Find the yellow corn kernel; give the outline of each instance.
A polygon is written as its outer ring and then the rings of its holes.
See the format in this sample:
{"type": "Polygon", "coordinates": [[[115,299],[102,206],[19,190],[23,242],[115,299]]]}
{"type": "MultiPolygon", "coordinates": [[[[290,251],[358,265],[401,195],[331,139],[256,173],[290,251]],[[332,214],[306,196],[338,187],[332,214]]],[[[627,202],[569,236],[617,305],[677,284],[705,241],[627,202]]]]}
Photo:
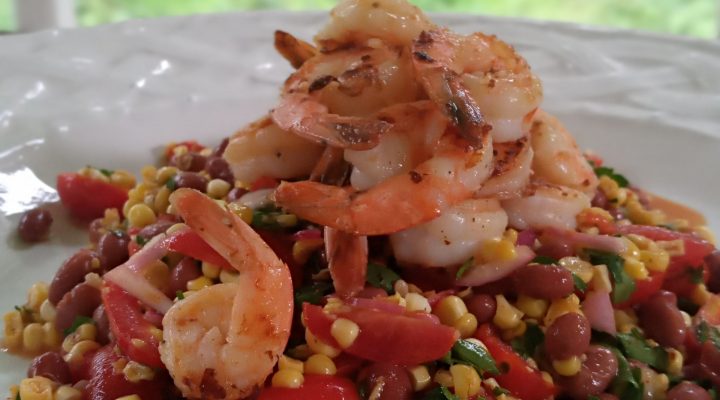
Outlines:
{"type": "Polygon", "coordinates": [[[592,264],[578,257],[571,256],[567,257],[564,257],[559,260],[559,265],[569,270],[578,277],[586,283],[591,281],[593,275],[593,271],[592,264]]]}
{"type": "Polygon", "coordinates": [[[620,194],[620,188],[617,182],[611,178],[607,176],[601,176],[598,183],[598,187],[609,200],[614,201],[619,201],[618,197],[620,194]]]}
{"type": "Polygon", "coordinates": [[[405,298],[406,302],[406,307],[407,311],[414,312],[421,312],[430,313],[432,310],[431,306],[426,298],[422,295],[418,293],[411,292],[406,294],[405,298]]]}
{"type": "Polygon", "coordinates": [[[292,214],[280,214],[282,215],[278,215],[275,219],[278,224],[282,227],[292,227],[298,224],[298,219],[296,215],[292,214]]]}
{"type": "Polygon", "coordinates": [[[552,361],[553,367],[558,374],[562,376],[573,376],[580,372],[582,365],[582,360],[577,356],[573,356],[565,360],[556,360],[552,361]]]}
{"type": "Polygon", "coordinates": [[[453,325],[453,327],[459,331],[461,338],[466,338],[470,337],[475,333],[477,329],[478,323],[477,319],[474,314],[468,312],[458,319],[457,319],[453,325]]]}
{"type": "Polygon", "coordinates": [[[658,247],[666,251],[670,257],[681,256],[685,254],[685,245],[683,239],[675,239],[677,240],[665,241],[657,241],[655,242],[658,247]]]}
{"type": "Polygon", "coordinates": [[[155,371],[149,367],[131,360],[125,366],[122,371],[125,377],[129,382],[136,383],[144,380],[149,381],[153,380],[155,376],[155,371]]]}
{"type": "Polygon", "coordinates": [[[555,319],[567,313],[574,312],[583,315],[583,314],[580,308],[580,300],[574,293],[564,298],[556,299],[551,302],[547,312],[543,320],[545,326],[550,326],[555,319]]]}
{"type": "Polygon", "coordinates": [[[44,301],[48,298],[48,285],[43,282],[37,282],[32,285],[28,291],[28,301],[26,305],[27,308],[34,311],[39,311],[40,307],[44,301]]]}
{"type": "Polygon", "coordinates": [[[55,394],[54,400],[78,400],[82,399],[82,392],[74,387],[66,385],[63,385],[58,388],[55,394]]]}
{"type": "Polygon", "coordinates": [[[645,265],[648,270],[657,272],[661,272],[666,270],[669,264],[670,258],[667,252],[663,250],[658,248],[657,250],[641,250],[640,255],[640,261],[645,265]]]}
{"type": "Polygon", "coordinates": [[[56,383],[49,379],[41,376],[35,376],[35,377],[23,379],[20,383],[19,388],[19,395],[22,400],[53,400],[53,393],[56,383]]]}
{"type": "Polygon", "coordinates": [[[507,240],[514,244],[516,244],[518,236],[518,232],[515,229],[509,228],[503,233],[503,239],[507,240]]]}
{"type": "Polygon", "coordinates": [[[88,352],[96,350],[100,348],[100,346],[97,342],[89,340],[84,340],[76,343],[71,349],[64,357],[65,361],[72,365],[78,365],[83,362],[84,355],[88,352]]]}
{"type": "Polygon", "coordinates": [[[507,341],[509,341],[517,337],[524,335],[527,329],[527,325],[525,321],[521,320],[519,324],[515,327],[502,332],[502,338],[507,341]]]}
{"type": "MultiPolygon", "coordinates": [[[[140,169],[140,174],[143,179],[143,183],[150,185],[157,183],[156,178],[158,174],[158,170],[155,166],[151,165],[145,165],[140,169]]],[[[164,183],[163,181],[158,183],[164,183]]]]}
{"type": "Polygon", "coordinates": [[[384,300],[398,305],[404,308],[406,308],[406,302],[405,298],[404,298],[397,293],[396,293],[391,296],[384,298],[384,300]]]}
{"type": "Polygon", "coordinates": [[[520,322],[524,314],[523,312],[511,305],[503,295],[495,295],[496,303],[496,312],[493,321],[497,326],[504,330],[515,328],[520,322]]]}
{"type": "Polygon", "coordinates": [[[682,370],[684,359],[684,357],[682,353],[676,349],[672,348],[667,349],[668,357],[668,361],[667,372],[672,375],[678,376],[682,376],[682,370]]]}
{"type": "Polygon", "coordinates": [[[23,337],[23,329],[24,327],[21,313],[16,310],[6,313],[3,318],[4,322],[4,345],[10,348],[18,348],[22,345],[23,337]]]}
{"type": "Polygon", "coordinates": [[[634,223],[642,225],[658,225],[665,221],[665,214],[661,211],[656,209],[652,210],[648,210],[637,200],[633,198],[632,200],[628,200],[625,205],[626,207],[628,219],[634,223]]]}
{"type": "Polygon", "coordinates": [[[129,211],[132,207],[140,202],[133,200],[129,198],[124,204],[122,209],[123,215],[127,216],[129,212],[129,211]]]}
{"type": "Polygon", "coordinates": [[[337,372],[336,366],[332,359],[325,355],[321,354],[314,354],[307,359],[304,365],[305,367],[305,371],[310,374],[333,375],[337,372]]]}
{"type": "Polygon", "coordinates": [[[693,289],[691,293],[690,299],[697,305],[701,306],[708,302],[712,295],[707,289],[705,284],[701,283],[701,284],[696,285],[693,289]]]}
{"type": "Polygon", "coordinates": [[[218,199],[223,198],[227,195],[231,188],[231,184],[221,179],[212,179],[207,183],[206,191],[207,195],[213,198],[218,199]]]}
{"type": "Polygon", "coordinates": [[[449,326],[453,326],[457,320],[468,312],[467,306],[461,298],[454,295],[449,295],[441,300],[437,305],[433,311],[434,314],[438,316],[442,324],[449,326]]]}
{"type": "Polygon", "coordinates": [[[302,361],[294,359],[284,355],[282,355],[278,362],[278,367],[280,370],[285,369],[293,369],[298,371],[303,374],[304,370],[304,366],[302,361]]]}
{"type": "Polygon", "coordinates": [[[110,183],[116,186],[126,189],[130,189],[135,186],[136,182],[135,178],[129,171],[123,170],[116,170],[110,175],[109,179],[110,183]]]}
{"type": "Polygon", "coordinates": [[[614,310],[614,315],[616,326],[617,331],[624,333],[630,332],[634,328],[637,326],[637,318],[634,312],[628,309],[629,310],[614,310]]]}
{"type": "Polygon", "coordinates": [[[455,364],[450,367],[450,372],[453,380],[454,392],[457,397],[461,400],[466,400],[477,394],[480,390],[481,386],[481,382],[480,377],[474,368],[464,364],[455,364]]]}
{"type": "Polygon", "coordinates": [[[452,375],[449,370],[442,369],[436,370],[436,372],[432,380],[442,386],[449,387],[447,388],[452,388],[454,384],[452,375]]]}
{"type": "Polygon", "coordinates": [[[541,375],[543,379],[543,380],[552,385],[554,382],[552,377],[549,373],[545,371],[541,371],[541,375]]]}
{"type": "Polygon", "coordinates": [[[79,341],[84,340],[95,340],[97,333],[97,329],[94,323],[86,323],[79,326],[74,333],[79,341]]]}
{"type": "Polygon", "coordinates": [[[516,303],[516,307],[520,310],[526,315],[531,318],[537,319],[541,319],[545,314],[549,306],[548,300],[535,298],[524,295],[519,295],[516,303]]]}
{"type": "Polygon", "coordinates": [[[46,299],[41,305],[39,310],[40,316],[43,320],[43,321],[50,322],[54,321],[56,316],[56,311],[55,306],[46,299]]]}
{"type": "Polygon", "coordinates": [[[219,278],[220,272],[220,267],[217,266],[211,263],[204,261],[202,263],[202,272],[204,276],[211,279],[215,279],[219,278]]]}
{"type": "Polygon", "coordinates": [[[302,385],[304,381],[304,377],[302,373],[298,371],[291,369],[283,369],[285,370],[280,370],[273,375],[272,380],[272,387],[293,388],[298,388],[302,385]]]}
{"type": "Polygon", "coordinates": [[[154,212],[151,208],[144,204],[134,204],[129,210],[127,216],[128,222],[131,227],[137,227],[141,228],[151,224],[155,222],[156,216],[154,212]]]}
{"type": "Polygon", "coordinates": [[[14,400],[17,398],[19,398],[19,385],[15,384],[9,386],[9,396],[6,398],[9,400],[14,400]]]}
{"type": "Polygon", "coordinates": [[[155,181],[160,184],[165,184],[168,180],[172,178],[178,173],[178,169],[173,166],[164,166],[156,171],[155,181]]]}
{"type": "Polygon", "coordinates": [[[154,197],[152,203],[152,208],[156,214],[160,214],[165,213],[167,209],[170,204],[169,199],[171,192],[169,188],[162,186],[157,192],[154,197]]]}
{"type": "Polygon", "coordinates": [[[304,239],[296,241],[293,245],[292,252],[293,258],[297,263],[301,264],[305,264],[309,259],[313,252],[320,248],[324,245],[323,239],[319,238],[315,239],[304,239]]]}
{"type": "Polygon", "coordinates": [[[598,291],[604,291],[608,293],[612,292],[612,286],[608,270],[606,265],[597,265],[592,267],[593,269],[593,275],[592,279],[590,283],[591,288],[598,291]]]}
{"type": "Polygon", "coordinates": [[[627,274],[631,277],[636,280],[642,280],[647,279],[648,275],[648,270],[642,262],[636,258],[632,257],[628,257],[624,259],[624,269],[627,274]]]}
{"type": "Polygon", "coordinates": [[[353,321],[343,318],[339,318],[334,321],[331,327],[331,334],[333,337],[343,349],[351,346],[357,338],[360,332],[359,326],[353,321]]]}
{"type": "Polygon", "coordinates": [[[489,261],[506,261],[514,259],[517,255],[514,243],[507,239],[502,239],[498,238],[485,241],[481,247],[479,256],[482,260],[489,261]]]}
{"type": "Polygon", "coordinates": [[[423,365],[419,365],[409,370],[413,386],[414,391],[421,391],[428,387],[432,381],[427,367],[423,365]]]}
{"type": "Polygon", "coordinates": [[[75,335],[67,335],[63,340],[61,345],[61,349],[65,352],[69,352],[72,348],[77,342],[75,335]]]}
{"type": "Polygon", "coordinates": [[[187,282],[187,289],[193,291],[198,291],[202,289],[210,286],[213,284],[212,280],[205,276],[201,276],[201,277],[195,279],[187,282]]]}
{"type": "Polygon", "coordinates": [[[134,394],[132,395],[128,395],[117,398],[114,400],[142,400],[139,395],[134,394]]]}
{"type": "Polygon", "coordinates": [[[707,226],[698,226],[693,228],[694,233],[701,238],[714,245],[717,245],[717,239],[713,231],[707,226]]]}
{"type": "Polygon", "coordinates": [[[82,176],[97,180],[100,180],[104,182],[109,182],[110,180],[108,176],[103,173],[99,170],[88,166],[83,168],[78,171],[78,174],[82,176]]]}
{"type": "Polygon", "coordinates": [[[253,219],[253,210],[247,206],[241,205],[238,203],[233,202],[228,204],[228,209],[235,214],[241,218],[245,223],[250,224],[253,219]]]}
{"type": "Polygon", "coordinates": [[[225,269],[221,270],[219,275],[220,281],[220,282],[225,283],[231,283],[236,282],[239,278],[239,273],[234,271],[229,271],[225,269]]]}
{"type": "Polygon", "coordinates": [[[39,323],[29,323],[23,330],[23,349],[28,352],[32,353],[36,353],[43,349],[45,345],[44,334],[43,326],[39,323]]]}
{"type": "Polygon", "coordinates": [[[61,343],[63,339],[59,332],[57,330],[52,322],[46,322],[43,324],[44,338],[44,343],[46,348],[54,348],[58,347],[61,343]]]}
{"type": "Polygon", "coordinates": [[[334,358],[338,356],[342,351],[323,342],[319,339],[314,336],[310,331],[306,329],[305,334],[306,343],[311,350],[316,354],[322,354],[330,358],[334,358]]]}

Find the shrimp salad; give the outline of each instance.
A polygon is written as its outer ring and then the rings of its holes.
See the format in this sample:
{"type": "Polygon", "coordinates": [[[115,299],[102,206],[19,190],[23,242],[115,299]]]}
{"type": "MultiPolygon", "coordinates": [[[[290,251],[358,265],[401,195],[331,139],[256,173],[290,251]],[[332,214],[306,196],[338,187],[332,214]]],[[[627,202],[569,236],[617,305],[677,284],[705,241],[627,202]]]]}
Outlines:
{"type": "MultiPolygon", "coordinates": [[[[49,283],[38,282],[29,289],[27,301],[4,315],[4,347],[34,357],[25,378],[10,388],[10,400],[148,400],[152,399],[371,400],[716,399],[720,381],[720,260],[713,235],[699,218],[685,218],[660,207],[656,197],[638,188],[594,154],[582,152],[563,123],[541,107],[543,87],[524,58],[500,38],[484,33],[460,34],[436,25],[406,0],[343,0],[332,10],[330,19],[311,44],[280,30],[275,33],[275,48],[296,69],[285,81],[275,108],[213,148],[192,140],[169,144],[159,165],[144,166],[137,178],[127,171],[87,167],[57,176],[57,188],[65,209],[77,219],[88,221],[90,243],[63,262],[49,283]]],[[[24,241],[43,241],[52,225],[50,212],[41,208],[25,213],[17,229],[24,241]]]]}

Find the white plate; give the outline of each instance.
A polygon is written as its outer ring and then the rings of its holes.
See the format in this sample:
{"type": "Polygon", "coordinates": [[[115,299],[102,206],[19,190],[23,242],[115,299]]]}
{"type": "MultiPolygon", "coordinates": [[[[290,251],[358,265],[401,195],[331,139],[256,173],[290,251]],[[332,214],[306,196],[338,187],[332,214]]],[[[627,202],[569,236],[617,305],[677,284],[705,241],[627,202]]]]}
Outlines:
{"type": "MultiPolygon", "coordinates": [[[[0,248],[0,306],[4,311],[24,302],[26,290],[34,281],[49,281],[59,264],[85,243],[84,232],[69,223],[59,208],[54,213],[56,220],[50,242],[30,247],[19,244],[13,233],[21,212],[43,201],[57,200],[52,188],[57,171],[72,171],[87,164],[109,168],[126,168],[137,172],[141,165],[154,162],[158,149],[167,141],[197,138],[204,142],[215,142],[273,106],[278,86],[291,69],[272,49],[272,31],[279,28],[309,39],[326,18],[324,13],[259,12],[137,21],[88,29],[0,37],[0,233],[3,238],[0,248]]],[[[480,30],[493,33],[518,47],[545,83],[545,108],[561,117],[585,148],[593,148],[635,184],[702,210],[717,232],[720,227],[720,76],[720,45],[711,42],[622,31],[601,30],[573,25],[445,14],[436,20],[464,32],[480,30]]],[[[27,361],[5,354],[0,355],[0,391],[23,377],[27,361]]]]}

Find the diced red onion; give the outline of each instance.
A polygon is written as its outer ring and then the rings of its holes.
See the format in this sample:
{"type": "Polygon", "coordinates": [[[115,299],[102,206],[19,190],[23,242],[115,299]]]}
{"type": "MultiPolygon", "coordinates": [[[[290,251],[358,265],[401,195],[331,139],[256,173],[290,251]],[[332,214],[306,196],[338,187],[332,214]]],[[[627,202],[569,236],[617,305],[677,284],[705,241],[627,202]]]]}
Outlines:
{"type": "Polygon", "coordinates": [[[596,330],[609,333],[614,335],[616,332],[616,327],[614,313],[609,293],[602,291],[589,291],[586,295],[581,307],[592,328],[596,330]]]}
{"type": "Polygon", "coordinates": [[[143,318],[147,321],[159,328],[162,328],[162,323],[163,315],[151,309],[147,309],[143,315],[143,318]]]}
{"type": "Polygon", "coordinates": [[[516,246],[516,257],[511,260],[492,262],[483,264],[475,265],[460,278],[456,283],[461,286],[478,286],[499,280],[507,276],[517,269],[528,264],[536,255],[531,248],[527,246],[516,246]]]}
{"type": "Polygon", "coordinates": [[[163,314],[164,314],[172,307],[173,303],[164,293],[144,279],[144,277],[126,267],[118,267],[104,275],[104,279],[114,283],[123,289],[146,305],[163,314]]]}
{"type": "Polygon", "coordinates": [[[537,235],[535,231],[529,229],[523,230],[518,233],[517,240],[517,245],[520,245],[532,247],[534,245],[537,235]]]}
{"type": "Polygon", "coordinates": [[[114,269],[120,269],[125,268],[135,272],[140,272],[147,266],[153,262],[160,259],[168,253],[166,239],[168,236],[164,233],[155,236],[138,251],[134,254],[124,263],[114,269]]]}
{"type": "Polygon", "coordinates": [[[597,235],[568,230],[562,230],[553,228],[549,228],[544,231],[543,240],[554,240],[563,241],[576,247],[593,249],[615,253],[621,253],[627,250],[626,244],[621,238],[605,235],[597,235]]]}

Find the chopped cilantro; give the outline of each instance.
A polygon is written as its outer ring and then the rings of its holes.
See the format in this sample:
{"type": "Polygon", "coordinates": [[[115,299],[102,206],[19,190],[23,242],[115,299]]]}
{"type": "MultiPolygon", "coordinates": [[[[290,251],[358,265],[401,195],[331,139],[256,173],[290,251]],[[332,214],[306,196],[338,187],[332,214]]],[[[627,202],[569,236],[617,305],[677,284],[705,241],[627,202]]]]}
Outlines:
{"type": "Polygon", "coordinates": [[[496,374],[500,372],[497,367],[495,361],[485,348],[470,341],[466,340],[460,339],[453,346],[451,351],[453,359],[458,362],[471,365],[481,375],[485,372],[496,374]]]}
{"type": "Polygon", "coordinates": [[[383,289],[390,294],[393,290],[393,286],[396,281],[400,279],[400,276],[390,268],[380,264],[373,263],[369,263],[367,267],[367,273],[366,277],[367,283],[374,287],[383,289]]]}
{"type": "Polygon", "coordinates": [[[537,324],[529,323],[527,325],[526,331],[523,335],[512,340],[511,345],[514,350],[525,358],[530,358],[534,356],[537,348],[543,344],[544,340],[544,334],[537,324]]]}
{"type": "Polygon", "coordinates": [[[582,293],[585,293],[587,289],[587,285],[577,274],[573,273],[572,274],[573,279],[574,283],[575,289],[582,293]]]}
{"type": "Polygon", "coordinates": [[[449,391],[447,387],[443,386],[440,386],[428,392],[423,398],[423,400],[459,400],[459,398],[449,391]]]}
{"type": "Polygon", "coordinates": [[[114,172],[114,171],[106,169],[101,168],[99,169],[98,169],[101,173],[107,177],[110,177],[114,172]]]}
{"type": "Polygon", "coordinates": [[[555,264],[559,261],[549,256],[538,255],[530,262],[533,263],[547,265],[555,264]]]}
{"type": "Polygon", "coordinates": [[[654,347],[650,346],[645,340],[641,333],[637,329],[633,329],[631,333],[618,333],[617,337],[625,354],[630,358],[644,363],[660,371],[666,371],[668,364],[668,353],[660,346],[654,347]]]}
{"type": "Polygon", "coordinates": [[[712,400],[718,400],[718,393],[716,388],[715,387],[708,389],[708,393],[710,394],[712,400]]]}
{"type": "Polygon", "coordinates": [[[511,393],[506,389],[502,388],[498,386],[496,388],[495,386],[492,390],[493,395],[497,397],[501,395],[508,395],[511,393]]]}
{"type": "Polygon", "coordinates": [[[720,350],[720,331],[715,327],[709,324],[705,321],[701,321],[696,328],[696,332],[698,340],[701,344],[709,341],[715,345],[720,350]]]}
{"type": "Polygon", "coordinates": [[[64,330],[64,335],[67,336],[71,334],[77,330],[79,326],[80,326],[87,323],[93,323],[94,325],[94,321],[92,318],[85,316],[77,316],[70,327],[64,330]]]}
{"type": "Polygon", "coordinates": [[[177,183],[173,176],[166,181],[165,185],[170,191],[174,191],[176,189],[177,185],[177,183]]]}
{"type": "Polygon", "coordinates": [[[332,284],[330,282],[323,281],[319,282],[316,282],[311,285],[304,286],[297,290],[295,294],[295,301],[297,305],[301,305],[304,303],[308,303],[318,305],[321,303],[324,296],[329,293],[332,288],[332,284]]]}
{"type": "Polygon", "coordinates": [[[470,259],[469,259],[461,265],[456,274],[456,279],[460,279],[466,272],[467,270],[473,266],[474,262],[474,257],[470,257],[470,259]]]}
{"type": "Polygon", "coordinates": [[[612,179],[621,187],[626,187],[630,184],[627,178],[620,174],[615,172],[613,168],[607,167],[597,167],[593,169],[598,177],[607,176],[612,179]]]}
{"type": "Polygon", "coordinates": [[[642,400],[644,392],[640,368],[635,367],[631,367],[627,360],[619,350],[613,348],[612,350],[618,362],[618,372],[611,384],[611,392],[623,400],[642,400]]]}
{"type": "Polygon", "coordinates": [[[704,270],[702,266],[698,266],[700,267],[694,268],[691,267],[687,268],[686,272],[689,276],[691,282],[695,284],[699,284],[704,283],[704,270]]]}
{"type": "Polygon", "coordinates": [[[635,281],[624,271],[624,261],[622,257],[616,254],[594,250],[586,250],[588,255],[590,256],[590,260],[593,265],[599,265],[603,264],[607,266],[613,278],[614,286],[611,294],[613,303],[616,304],[621,303],[627,300],[636,289],[635,281]]]}
{"type": "Polygon", "coordinates": [[[135,240],[138,245],[143,246],[149,241],[143,236],[141,235],[136,235],[135,240]]]}
{"type": "Polygon", "coordinates": [[[176,298],[180,300],[184,300],[185,298],[185,296],[183,292],[179,290],[177,291],[176,292],[176,298]]]}
{"type": "Polygon", "coordinates": [[[254,228],[270,230],[277,230],[282,228],[280,224],[277,221],[277,216],[281,214],[281,210],[273,205],[267,205],[269,206],[262,207],[253,211],[253,215],[251,224],[254,228]]]}

